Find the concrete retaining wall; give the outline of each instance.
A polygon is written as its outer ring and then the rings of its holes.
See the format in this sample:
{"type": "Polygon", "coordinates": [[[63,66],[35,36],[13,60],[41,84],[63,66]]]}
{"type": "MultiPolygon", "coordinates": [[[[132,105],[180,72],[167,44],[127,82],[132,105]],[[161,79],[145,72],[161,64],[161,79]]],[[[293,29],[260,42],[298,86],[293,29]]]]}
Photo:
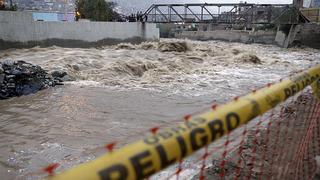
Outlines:
{"type": "Polygon", "coordinates": [[[176,38],[187,38],[197,40],[220,40],[232,42],[251,43],[273,44],[276,42],[274,42],[276,33],[277,32],[260,31],[254,32],[244,31],[224,30],[216,30],[214,31],[185,31],[178,33],[174,34],[176,38]]]}
{"type": "Polygon", "coordinates": [[[275,39],[278,45],[285,48],[294,46],[299,45],[307,46],[313,48],[320,49],[320,25],[315,23],[304,23],[306,24],[296,25],[285,25],[279,26],[277,34],[275,39]]]}
{"type": "Polygon", "coordinates": [[[303,25],[300,30],[297,34],[294,40],[295,41],[300,44],[314,48],[320,49],[320,24],[313,23],[309,23],[303,25]]]}
{"type": "Polygon", "coordinates": [[[36,46],[50,46],[55,45],[69,47],[83,47],[115,44],[121,42],[125,42],[138,43],[142,41],[155,41],[159,40],[159,30],[156,26],[156,24],[143,23],[137,22],[133,23],[125,22],[51,22],[33,21],[32,14],[24,12],[0,12],[0,49],[25,47],[36,46]]]}
{"type": "Polygon", "coordinates": [[[283,25],[279,26],[278,31],[258,31],[254,32],[250,31],[223,30],[205,31],[183,31],[175,34],[175,38],[186,38],[196,40],[219,40],[232,42],[251,43],[270,44],[274,44],[286,48],[297,45],[301,45],[306,46],[313,48],[320,49],[320,24],[312,23],[305,23],[307,24],[295,25],[283,25]]]}

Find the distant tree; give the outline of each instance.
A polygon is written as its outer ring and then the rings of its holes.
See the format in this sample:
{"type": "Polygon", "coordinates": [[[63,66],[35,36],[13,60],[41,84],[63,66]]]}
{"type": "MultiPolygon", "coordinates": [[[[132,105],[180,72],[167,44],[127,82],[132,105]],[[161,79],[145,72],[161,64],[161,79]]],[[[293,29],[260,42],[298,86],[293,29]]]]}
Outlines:
{"type": "Polygon", "coordinates": [[[17,11],[18,10],[18,6],[15,4],[11,6],[9,10],[12,11],[17,11]]]}
{"type": "Polygon", "coordinates": [[[13,11],[17,11],[18,8],[16,4],[15,3],[14,5],[12,0],[9,1],[9,6],[6,7],[4,1],[5,0],[0,0],[0,10],[13,11]]]}
{"type": "Polygon", "coordinates": [[[0,0],[0,10],[4,10],[5,8],[5,6],[4,1],[0,0]]]}
{"type": "Polygon", "coordinates": [[[114,8],[116,4],[112,2],[107,2],[104,0],[77,0],[76,3],[76,7],[77,15],[81,17],[77,18],[82,18],[89,19],[93,21],[113,21],[117,20],[120,16],[114,9],[114,8]]]}

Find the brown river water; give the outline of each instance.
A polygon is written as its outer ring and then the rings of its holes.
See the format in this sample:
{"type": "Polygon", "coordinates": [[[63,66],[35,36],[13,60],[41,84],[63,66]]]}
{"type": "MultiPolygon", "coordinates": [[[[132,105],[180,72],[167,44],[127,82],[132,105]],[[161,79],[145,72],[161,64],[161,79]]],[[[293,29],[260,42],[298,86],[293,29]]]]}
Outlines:
{"type": "MultiPolygon", "coordinates": [[[[0,62],[7,59],[22,60],[39,65],[48,71],[63,70],[78,79],[65,85],[45,90],[33,95],[0,101],[0,179],[37,179],[44,176],[32,174],[51,163],[60,163],[59,172],[77,164],[91,160],[101,155],[104,151],[102,147],[107,143],[117,141],[120,146],[124,145],[140,138],[151,128],[155,126],[173,126],[186,114],[202,111],[214,103],[223,103],[238,95],[243,95],[270,82],[274,82],[300,70],[320,62],[320,51],[308,48],[298,48],[284,49],[270,45],[244,44],[213,41],[203,42],[186,40],[182,44],[181,40],[169,39],[161,41],[160,45],[156,42],[149,42],[138,45],[124,44],[119,45],[85,49],[53,47],[46,48],[16,49],[0,51],[0,62]]],[[[163,179],[160,175],[154,179],[163,179]]]]}

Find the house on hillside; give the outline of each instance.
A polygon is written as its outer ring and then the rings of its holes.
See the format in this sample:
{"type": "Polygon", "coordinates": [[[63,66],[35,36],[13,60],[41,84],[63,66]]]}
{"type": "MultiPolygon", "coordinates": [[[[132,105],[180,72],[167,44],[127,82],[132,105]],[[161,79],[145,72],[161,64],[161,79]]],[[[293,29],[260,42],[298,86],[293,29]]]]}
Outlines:
{"type": "Polygon", "coordinates": [[[60,12],[48,12],[36,11],[32,11],[34,21],[66,21],[71,22],[75,21],[75,13],[73,12],[62,13],[60,12]]]}

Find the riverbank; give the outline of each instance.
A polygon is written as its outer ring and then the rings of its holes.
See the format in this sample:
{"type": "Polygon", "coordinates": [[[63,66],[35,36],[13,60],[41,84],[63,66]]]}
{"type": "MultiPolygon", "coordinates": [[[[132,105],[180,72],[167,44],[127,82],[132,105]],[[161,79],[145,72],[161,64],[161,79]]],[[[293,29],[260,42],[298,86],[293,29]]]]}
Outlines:
{"type": "Polygon", "coordinates": [[[24,61],[18,61],[6,60],[0,63],[0,100],[8,99],[13,97],[32,94],[45,89],[59,85],[63,85],[63,77],[60,77],[58,73],[49,74],[39,66],[28,63],[24,61]]]}

